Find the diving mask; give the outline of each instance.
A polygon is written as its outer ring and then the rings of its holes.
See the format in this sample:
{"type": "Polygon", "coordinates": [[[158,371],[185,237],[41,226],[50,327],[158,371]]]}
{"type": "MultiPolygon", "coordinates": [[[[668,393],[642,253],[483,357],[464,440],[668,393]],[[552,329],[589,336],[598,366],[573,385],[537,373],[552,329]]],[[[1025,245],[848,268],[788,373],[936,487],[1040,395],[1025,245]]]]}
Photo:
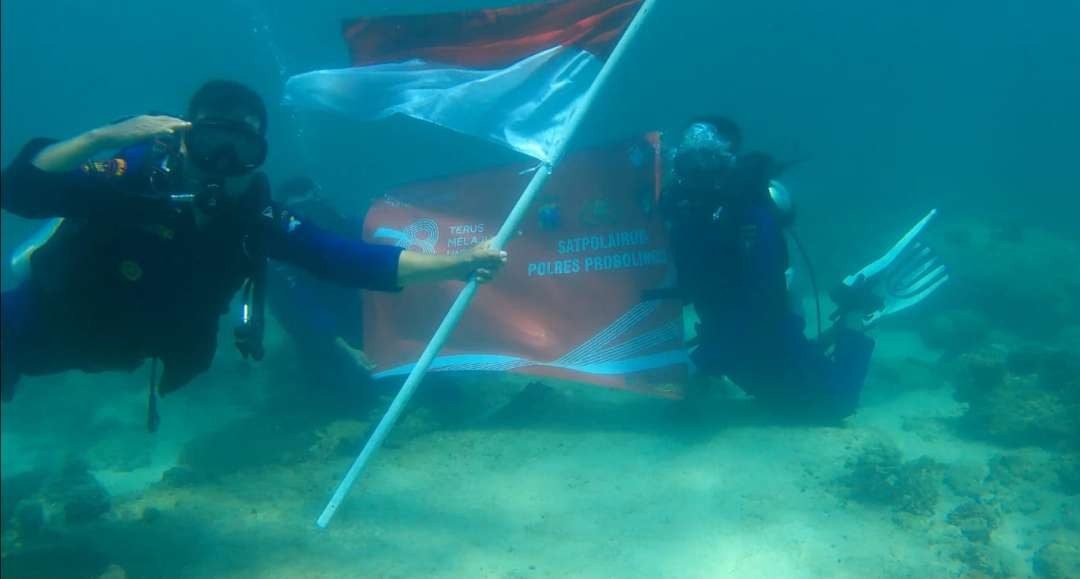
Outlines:
{"type": "Polygon", "coordinates": [[[247,174],[259,167],[266,159],[268,146],[265,138],[248,124],[242,121],[227,119],[201,119],[194,122],[185,136],[188,158],[201,170],[209,174],[227,177],[234,177],[247,174]]]}

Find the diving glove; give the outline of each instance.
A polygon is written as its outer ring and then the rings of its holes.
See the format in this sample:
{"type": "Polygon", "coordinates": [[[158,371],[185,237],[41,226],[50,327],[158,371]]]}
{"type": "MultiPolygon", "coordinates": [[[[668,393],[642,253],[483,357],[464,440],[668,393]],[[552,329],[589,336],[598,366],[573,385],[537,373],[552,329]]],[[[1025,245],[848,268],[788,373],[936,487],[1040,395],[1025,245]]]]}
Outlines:
{"type": "Polygon", "coordinates": [[[863,313],[862,320],[865,327],[871,327],[884,318],[918,304],[942,286],[949,278],[945,267],[929,247],[923,244],[919,239],[928,224],[938,214],[935,208],[910,230],[884,255],[847,278],[831,294],[839,309],[833,317],[838,318],[849,312],[857,311],[863,313]]]}

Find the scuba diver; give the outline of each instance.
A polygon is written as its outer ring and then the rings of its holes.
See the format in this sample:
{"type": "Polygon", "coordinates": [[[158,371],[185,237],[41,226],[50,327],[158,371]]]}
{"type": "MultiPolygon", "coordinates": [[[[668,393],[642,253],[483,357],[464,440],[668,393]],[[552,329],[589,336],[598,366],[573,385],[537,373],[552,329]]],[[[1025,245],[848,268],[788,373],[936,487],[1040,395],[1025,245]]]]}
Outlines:
{"type": "Polygon", "coordinates": [[[36,139],[27,144],[2,175],[2,208],[25,218],[63,218],[50,224],[47,237],[18,253],[12,269],[25,271],[26,279],[2,296],[2,395],[10,401],[19,378],[77,369],[89,372],[137,369],[147,358],[152,359],[148,427],[157,426],[156,396],[177,390],[208,369],[215,354],[219,321],[238,290],[243,290],[243,316],[235,331],[236,345],[245,358],[261,359],[267,260],[285,261],[342,286],[392,291],[421,282],[470,278],[487,282],[506,260],[506,254],[482,245],[460,256],[427,255],[336,236],[271,201],[267,176],[258,170],[267,156],[267,112],[262,98],[248,87],[231,81],[210,81],[190,98],[186,119],[160,115],[137,116],[109,124],[64,141],[36,139]]]}
{"type": "MultiPolygon", "coordinates": [[[[368,381],[372,365],[363,352],[362,311],[362,292],[325,282],[305,271],[285,263],[273,263],[268,271],[267,290],[268,304],[274,317],[291,337],[310,382],[335,390],[340,385],[351,389],[368,381]]],[[[335,235],[360,242],[362,237],[362,219],[348,220],[323,196],[320,186],[308,177],[297,177],[285,181],[276,191],[276,196],[284,208],[294,214],[303,215],[335,235]]]]}
{"type": "MultiPolygon", "coordinates": [[[[727,377],[744,392],[772,409],[797,416],[828,420],[844,418],[855,411],[876,343],[864,331],[885,317],[921,301],[948,280],[945,269],[917,239],[935,213],[931,212],[887,254],[843,282],[830,294],[837,307],[832,327],[822,333],[818,305],[818,337],[814,341],[804,335],[805,320],[793,304],[789,288],[791,272],[786,230],[802,252],[802,245],[790,230],[794,217],[790,197],[782,184],[775,180],[783,167],[767,154],[741,151],[742,131],[729,118],[698,118],[683,132],[672,154],[672,179],[664,191],[660,206],[670,225],[671,249],[678,277],[677,296],[694,306],[700,320],[692,360],[702,374],[727,377]]],[[[701,383],[694,383],[688,396],[701,395],[701,383]]]]}

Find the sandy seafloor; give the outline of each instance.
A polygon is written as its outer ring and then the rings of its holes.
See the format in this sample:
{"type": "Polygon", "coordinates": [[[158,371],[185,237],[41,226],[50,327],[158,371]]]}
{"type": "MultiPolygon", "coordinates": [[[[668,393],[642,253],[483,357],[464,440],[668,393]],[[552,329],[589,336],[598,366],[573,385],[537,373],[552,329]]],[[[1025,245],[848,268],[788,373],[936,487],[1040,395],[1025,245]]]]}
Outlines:
{"type": "Polygon", "coordinates": [[[16,404],[4,405],[3,470],[5,483],[41,464],[57,465],[63,452],[77,452],[112,498],[108,513],[87,522],[67,523],[43,491],[29,500],[4,485],[5,499],[44,502],[45,522],[32,532],[9,521],[3,533],[3,575],[323,577],[364,576],[544,577],[841,577],[1072,574],[1069,557],[1051,571],[1034,559],[1047,544],[1063,550],[1080,544],[1080,497],[1034,475],[991,483],[994,461],[1012,457],[1032,472],[1054,467],[1063,457],[1048,448],[993,445],[959,433],[954,420],[965,411],[936,362],[942,353],[927,349],[913,332],[881,331],[874,365],[859,413],[837,428],[782,423],[719,387],[716,399],[691,410],[661,400],[581,385],[548,382],[548,389],[529,388],[521,377],[438,379],[424,385],[424,391],[326,531],[316,529],[313,522],[388,399],[348,409],[338,398],[305,391],[286,338],[272,334],[269,363],[248,367],[227,352],[220,355],[211,377],[163,400],[163,429],[153,437],[144,431],[146,372],[89,376],[74,374],[25,382],[16,404]],[[849,482],[858,453],[882,441],[895,445],[905,461],[927,456],[941,464],[931,513],[912,514],[887,501],[863,500],[849,482]],[[976,501],[991,504],[1002,514],[987,539],[972,539],[948,517],[971,498],[942,481],[955,470],[980,473],[976,501]]]}

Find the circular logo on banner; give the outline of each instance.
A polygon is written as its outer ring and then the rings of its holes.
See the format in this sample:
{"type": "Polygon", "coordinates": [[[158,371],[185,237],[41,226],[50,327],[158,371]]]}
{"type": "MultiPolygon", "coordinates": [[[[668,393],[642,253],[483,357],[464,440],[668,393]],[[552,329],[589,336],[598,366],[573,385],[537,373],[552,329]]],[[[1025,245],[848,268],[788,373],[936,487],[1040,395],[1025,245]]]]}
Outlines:
{"type": "Polygon", "coordinates": [[[439,239],[439,231],[437,223],[434,220],[425,218],[412,223],[404,231],[405,239],[398,245],[405,244],[403,247],[407,249],[413,246],[419,247],[422,253],[428,254],[432,254],[436,253],[435,246],[439,239]]]}

